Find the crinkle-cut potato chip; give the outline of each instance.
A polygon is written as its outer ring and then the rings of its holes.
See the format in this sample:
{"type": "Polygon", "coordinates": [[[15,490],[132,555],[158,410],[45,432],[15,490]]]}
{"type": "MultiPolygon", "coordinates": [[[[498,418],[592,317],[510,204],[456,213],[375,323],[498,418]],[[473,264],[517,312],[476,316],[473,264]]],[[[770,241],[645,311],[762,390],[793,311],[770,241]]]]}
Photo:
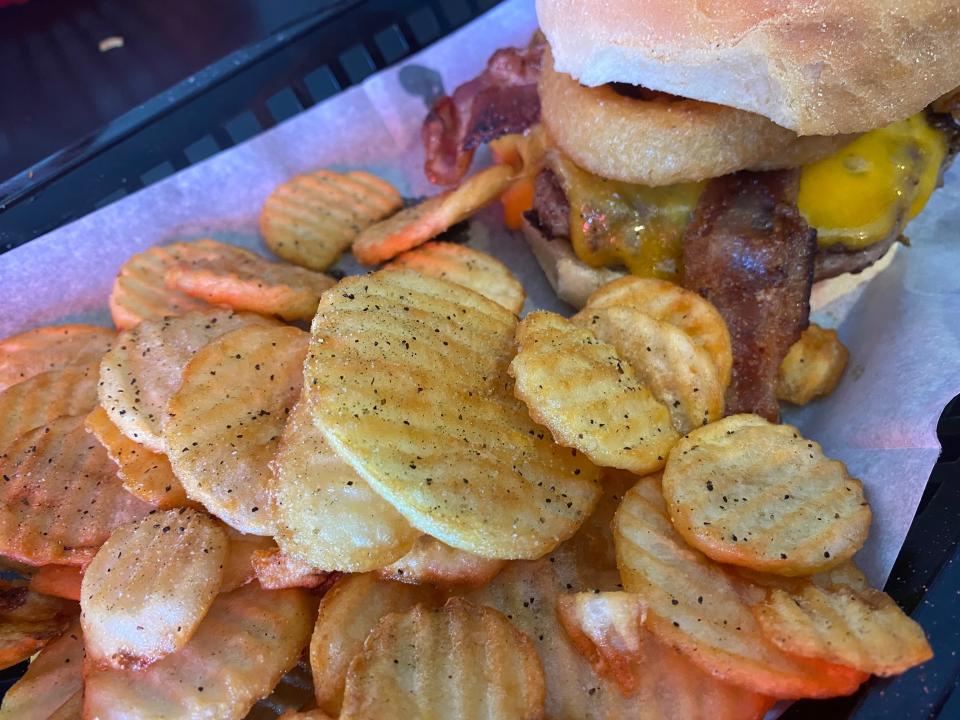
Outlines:
{"type": "Polygon", "coordinates": [[[270,467],[288,416],[301,392],[303,360],[307,350],[308,334],[294,327],[268,327],[249,325],[222,336],[199,351],[184,369],[181,386],[169,403],[170,418],[164,427],[164,439],[173,469],[191,498],[200,502],[214,515],[241,532],[273,536],[276,527],[270,495],[272,472],[270,467]]]}
{"type": "Polygon", "coordinates": [[[886,593],[869,588],[860,589],[841,584],[822,587],[808,580],[802,589],[793,592],[777,588],[768,590],[765,600],[754,608],[754,613],[768,639],[785,651],[852,667],[864,672],[884,676],[896,675],[931,658],[932,652],[920,625],[906,615],[886,593]]]}
{"type": "Polygon", "coordinates": [[[296,664],[309,638],[316,603],[305,591],[294,589],[267,591],[252,583],[235,591],[219,595],[190,640],[183,648],[140,671],[96,667],[88,661],[85,665],[84,717],[102,720],[128,720],[132,718],[190,718],[194,720],[242,720],[257,701],[268,696],[285,672],[296,664]]]}
{"type": "Polygon", "coordinates": [[[31,591],[44,595],[72,600],[78,602],[80,599],[83,568],[77,566],[63,565],[44,565],[36,570],[30,577],[29,586],[31,591]]]}
{"type": "Polygon", "coordinates": [[[204,311],[189,312],[179,317],[166,317],[146,321],[120,334],[111,351],[104,356],[99,371],[99,400],[114,424],[130,439],[158,453],[166,452],[162,437],[162,428],[168,417],[168,403],[180,385],[184,368],[197,351],[224,334],[245,325],[275,326],[280,323],[253,314],[236,312],[226,309],[208,307],[204,311]]]}
{"type": "Polygon", "coordinates": [[[315,271],[324,271],[335,263],[362,230],[400,209],[403,203],[401,196],[391,184],[370,173],[355,171],[343,174],[321,170],[316,172],[296,176],[276,188],[265,201],[260,217],[260,230],[266,245],[277,256],[315,271]]]}
{"type": "Polygon", "coordinates": [[[392,505],[378,495],[353,467],[337,455],[314,424],[309,404],[302,398],[292,411],[282,435],[279,449],[273,463],[275,479],[273,490],[274,510],[277,520],[276,540],[286,553],[301,558],[316,567],[331,571],[364,572],[388,565],[408,552],[420,534],[392,505]]]}
{"type": "Polygon", "coordinates": [[[317,705],[332,716],[340,715],[344,684],[349,664],[361,650],[368,635],[382,617],[390,613],[404,611],[418,604],[435,604],[439,599],[435,590],[429,586],[409,585],[379,579],[374,573],[347,575],[340,578],[322,600],[310,644],[310,660],[317,705]]]}
{"type": "Polygon", "coordinates": [[[510,165],[496,165],[487,168],[466,179],[460,186],[427,199],[416,205],[401,210],[390,217],[363,230],[355,240],[352,249],[354,255],[362,264],[373,265],[387,261],[434,238],[470,216],[497,198],[510,184],[515,173],[510,165]]]}
{"type": "Polygon", "coordinates": [[[361,651],[351,663],[347,673],[341,719],[346,720],[409,720],[413,718],[459,718],[463,720],[532,720],[544,717],[545,683],[542,666],[531,641],[496,610],[485,606],[476,606],[461,598],[452,598],[440,609],[418,605],[405,612],[385,615],[370,633],[361,651]]]}
{"type": "Polygon", "coordinates": [[[256,703],[244,720],[274,720],[281,718],[297,717],[299,710],[306,707],[312,707],[315,703],[311,670],[307,653],[303,653],[298,663],[286,673],[282,677],[269,695],[256,703]]]}
{"type": "Polygon", "coordinates": [[[512,355],[516,316],[494,302],[452,283],[400,269],[388,269],[371,275],[349,277],[324,296],[313,324],[311,348],[305,366],[305,387],[315,420],[329,442],[381,496],[388,500],[413,526],[451,546],[488,558],[539,557],[570,536],[589,514],[600,494],[597,470],[584,456],[553,444],[547,430],[533,423],[522,403],[515,399],[506,369],[512,355]]]}
{"type": "Polygon", "coordinates": [[[431,277],[437,277],[461,285],[477,292],[516,314],[522,309],[526,295],[522,285],[506,265],[487,253],[460,244],[445,242],[430,242],[400,255],[392,261],[391,266],[404,267],[431,277]]]}
{"type": "Polygon", "coordinates": [[[97,384],[98,360],[90,364],[69,367],[40,373],[1,392],[0,399],[0,452],[4,451],[18,436],[61,417],[86,414],[97,405],[97,384]]]}
{"type": "Polygon", "coordinates": [[[497,608],[533,641],[543,663],[547,685],[546,716],[554,720],[587,720],[683,718],[687,720],[743,720],[762,717],[772,704],[770,699],[715,679],[644,630],[639,645],[645,662],[632,664],[629,669],[636,682],[633,695],[625,695],[613,680],[597,675],[586,658],[575,647],[559,623],[557,599],[574,591],[616,591],[619,578],[613,558],[606,558],[607,548],[613,546],[609,523],[628,476],[624,473],[608,478],[598,510],[574,537],[559,546],[552,554],[539,560],[511,562],[489,585],[466,595],[472,602],[497,608]]]}
{"type": "Polygon", "coordinates": [[[204,257],[184,260],[166,271],[165,280],[168,287],[215,305],[225,306],[240,311],[248,311],[270,316],[277,316],[287,320],[310,320],[313,316],[321,293],[336,283],[332,277],[289,264],[271,262],[246,249],[209,240],[200,240],[195,244],[204,246],[206,253],[204,257]]]}
{"type": "Polygon", "coordinates": [[[139,498],[161,509],[183,506],[188,502],[185,491],[175,475],[165,454],[154,452],[145,446],[130,439],[113,423],[105,409],[99,405],[85,418],[85,427],[105,448],[110,458],[117,466],[117,473],[127,491],[139,498]]]}
{"type": "Polygon", "coordinates": [[[818,397],[829,395],[838,385],[848,362],[849,352],[840,340],[835,330],[823,328],[811,323],[803,332],[799,340],[791,347],[781,363],[778,372],[776,391],[778,399],[798,405],[804,405],[818,397]]]}
{"type": "Polygon", "coordinates": [[[797,429],[788,425],[774,425],[754,415],[745,419],[755,424],[744,426],[736,415],[690,432],[673,449],[663,474],[663,491],[674,526],[687,542],[716,561],[782,575],[809,575],[829,569],[852,557],[862,546],[870,529],[871,513],[860,482],[850,476],[842,462],[826,458],[819,444],[802,437],[797,429]]]}
{"type": "Polygon", "coordinates": [[[516,380],[515,393],[526,405],[533,420],[547,426],[557,443],[583,452],[596,464],[643,474],[662,468],[670,449],[680,437],[671,424],[670,413],[636,377],[632,369],[612,345],[600,340],[591,332],[554,313],[537,310],[520,322],[516,335],[518,351],[508,370],[516,380]]]}
{"type": "Polygon", "coordinates": [[[219,592],[228,548],[227,537],[217,522],[205,514],[188,508],[151,513],[141,520],[118,527],[86,568],[81,589],[82,622],[88,658],[93,662],[121,669],[141,669],[180,649],[189,641],[219,592]]]}
{"type": "Polygon", "coordinates": [[[27,580],[0,580],[0,669],[11,667],[28,658],[66,630],[76,613],[76,604],[60,598],[45,596],[30,590],[27,580]]]}
{"type": "Polygon", "coordinates": [[[460,549],[453,548],[430,536],[422,535],[416,542],[411,551],[395,562],[378,570],[378,574],[385,579],[408,583],[421,584],[426,583],[441,587],[479,587],[490,581],[507,563],[503,560],[483,558],[460,549]]]}
{"type": "Polygon", "coordinates": [[[52,564],[85,565],[114,529],[124,523],[143,516],[153,508],[127,492],[116,475],[116,467],[97,440],[85,430],[83,416],[64,416],[21,436],[0,455],[4,481],[0,486],[0,553],[35,566],[52,564]]]}
{"type": "Polygon", "coordinates": [[[256,576],[262,588],[270,590],[299,587],[304,588],[316,588],[329,582],[330,573],[320,570],[305,562],[282,552],[279,548],[255,551],[250,558],[256,576]]]}
{"type": "Polygon", "coordinates": [[[5,694],[0,709],[0,720],[48,720],[55,717],[70,718],[80,718],[79,709],[75,703],[83,688],[83,640],[78,619],[75,619],[64,632],[46,646],[29,665],[26,672],[5,694]],[[73,715],[56,715],[59,710],[77,710],[73,715]]]}
{"type": "Polygon", "coordinates": [[[66,325],[40,327],[0,340],[0,391],[40,373],[97,362],[109,350],[116,333],[105,327],[81,324],[66,325]]]}
{"type": "Polygon", "coordinates": [[[557,599],[557,611],[560,622],[574,646],[589,660],[597,674],[615,681],[626,695],[634,694],[640,680],[634,675],[634,667],[645,660],[642,644],[647,631],[642,629],[644,606],[637,596],[620,591],[599,593],[585,592],[562,595],[557,599]]]}
{"type": "Polygon", "coordinates": [[[610,344],[629,365],[640,383],[649,388],[654,397],[667,407],[674,427],[681,434],[721,418],[723,414],[725,388],[720,382],[716,365],[704,349],[693,342],[689,335],[675,326],[627,306],[612,306],[601,308],[587,308],[572,318],[573,322],[591,331],[602,341],[610,344]]]}
{"type": "Polygon", "coordinates": [[[182,315],[192,311],[210,310],[208,303],[166,286],[165,275],[168,270],[184,260],[203,256],[203,249],[190,242],[179,242],[168,245],[153,247],[132,256],[123,264],[114,282],[109,301],[109,308],[115,325],[121,330],[132,328],[145,319],[158,320],[165,317],[182,315]]]}
{"type": "Polygon", "coordinates": [[[687,333],[697,345],[704,348],[715,363],[722,386],[726,388],[730,381],[733,361],[730,335],[725,322],[717,309],[708,301],[696,293],[666,280],[625,276],[603,285],[590,296],[585,307],[592,309],[615,306],[631,307],[659,320],[672,324],[687,333]]]}
{"type": "Polygon", "coordinates": [[[645,627],[663,642],[675,648],[715,677],[762,694],[780,698],[828,697],[852,693],[867,676],[845,666],[799,657],[782,651],[767,639],[742,595],[745,582],[726,572],[704,555],[687,545],[670,523],[657,476],[640,480],[625,496],[614,518],[614,536],[617,558],[625,590],[639,595],[647,610],[645,627]]]}
{"type": "Polygon", "coordinates": [[[228,550],[222,577],[220,592],[229,592],[243,586],[255,579],[256,575],[253,565],[253,557],[257,552],[274,550],[277,546],[271,538],[263,536],[242,533],[227,525],[223,525],[222,529],[226,532],[229,542],[228,550]]]}

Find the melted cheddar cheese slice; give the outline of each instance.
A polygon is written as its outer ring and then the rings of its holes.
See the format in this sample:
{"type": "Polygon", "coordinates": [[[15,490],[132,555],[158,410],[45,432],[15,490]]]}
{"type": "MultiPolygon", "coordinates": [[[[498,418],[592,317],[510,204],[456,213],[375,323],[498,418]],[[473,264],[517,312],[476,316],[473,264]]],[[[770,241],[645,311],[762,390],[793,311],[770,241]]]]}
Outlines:
{"type": "MultiPolygon", "coordinates": [[[[798,209],[817,231],[821,247],[839,244],[851,249],[861,248],[901,231],[905,222],[921,211],[935,188],[948,147],[944,134],[930,125],[922,113],[864,135],[831,156],[801,169],[798,209]]],[[[570,239],[577,256],[590,266],[625,266],[632,274],[676,280],[681,272],[682,239],[705,183],[692,183],[659,187],[649,187],[605,179],[586,172],[559,153],[551,153],[550,166],[557,175],[570,203],[570,239]]]]}

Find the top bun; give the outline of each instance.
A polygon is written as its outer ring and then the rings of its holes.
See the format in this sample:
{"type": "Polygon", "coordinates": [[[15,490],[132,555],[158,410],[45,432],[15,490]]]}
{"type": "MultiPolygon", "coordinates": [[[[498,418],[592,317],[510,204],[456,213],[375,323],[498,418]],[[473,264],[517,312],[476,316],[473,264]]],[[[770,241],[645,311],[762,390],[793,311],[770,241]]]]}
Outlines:
{"type": "Polygon", "coordinates": [[[688,98],[721,104],[761,114],[801,135],[865,132],[914,114],[941,95],[960,85],[960,1],[948,0],[536,0],[540,25],[552,48],[556,70],[570,74],[583,85],[596,86],[611,82],[628,83],[688,98]]]}

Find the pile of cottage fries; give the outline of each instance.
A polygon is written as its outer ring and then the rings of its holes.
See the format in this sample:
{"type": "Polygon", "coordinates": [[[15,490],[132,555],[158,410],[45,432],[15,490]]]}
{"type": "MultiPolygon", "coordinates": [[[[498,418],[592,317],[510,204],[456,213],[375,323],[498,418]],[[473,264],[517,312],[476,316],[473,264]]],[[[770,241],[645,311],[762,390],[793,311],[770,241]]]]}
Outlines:
{"type": "MultiPolygon", "coordinates": [[[[794,428],[750,415],[723,415],[732,361],[729,332],[718,312],[703,298],[666,281],[628,277],[601,287],[572,319],[539,311],[518,319],[526,293],[503,263],[470,247],[430,240],[506,192],[521,170],[506,164],[483,170],[455,189],[405,209],[397,191],[372,174],[320,172],[292,179],[270,195],[260,221],[266,245],[292,265],[207,239],[156,247],[127,260],[108,300],[117,330],[81,325],[38,328],[0,342],[0,554],[21,579],[4,581],[0,595],[0,660],[5,667],[35,655],[25,676],[6,694],[0,718],[454,718],[578,720],[584,718],[759,718],[779,700],[852,693],[869,676],[898,674],[932,656],[923,632],[886,594],[870,588],[851,560],[866,540],[872,515],[861,483],[794,428]],[[364,262],[389,262],[385,269],[337,281],[323,272],[350,248],[364,262]]],[[[780,367],[780,398],[802,404],[834,389],[848,358],[835,333],[811,326],[780,367]]]]}

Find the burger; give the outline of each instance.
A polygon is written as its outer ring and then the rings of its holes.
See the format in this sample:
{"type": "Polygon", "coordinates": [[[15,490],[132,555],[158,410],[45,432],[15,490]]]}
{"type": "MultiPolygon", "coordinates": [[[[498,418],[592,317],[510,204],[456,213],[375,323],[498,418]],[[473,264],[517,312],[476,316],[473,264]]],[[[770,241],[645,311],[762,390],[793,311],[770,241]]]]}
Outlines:
{"type": "Polygon", "coordinates": [[[813,282],[865,270],[903,241],[906,224],[922,210],[959,146],[960,6],[927,0],[804,0],[725,2],[721,0],[537,0],[540,29],[526,48],[506,48],[495,53],[484,72],[435,104],[423,127],[427,177],[438,183],[454,183],[467,171],[476,148],[503,135],[542,129],[547,148],[521,229],[559,297],[578,308],[598,286],[627,273],[675,281],[703,295],[719,309],[729,327],[734,349],[734,372],[727,399],[728,412],[756,412],[772,419],[779,413],[774,390],[777,367],[808,324],[813,282]]]}

